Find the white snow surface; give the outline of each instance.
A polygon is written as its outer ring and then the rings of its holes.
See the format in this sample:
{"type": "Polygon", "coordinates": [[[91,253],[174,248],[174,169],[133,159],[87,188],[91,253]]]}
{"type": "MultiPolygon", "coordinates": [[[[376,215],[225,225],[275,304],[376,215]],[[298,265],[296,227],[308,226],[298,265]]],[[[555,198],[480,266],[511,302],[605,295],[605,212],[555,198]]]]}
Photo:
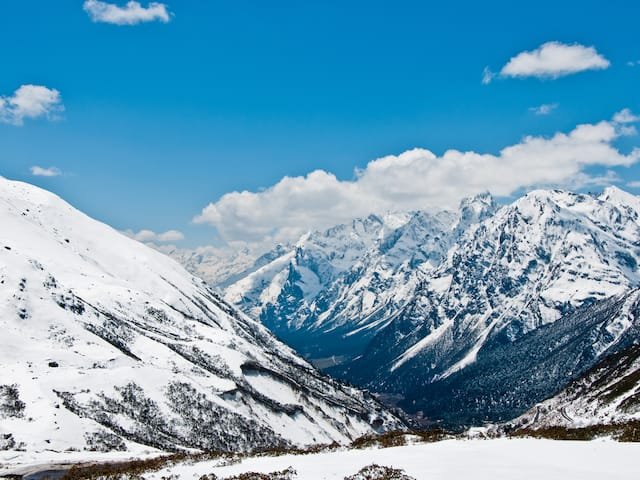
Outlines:
{"type": "Polygon", "coordinates": [[[244,450],[275,442],[303,445],[335,441],[346,442],[374,430],[370,423],[379,418],[383,427],[397,428],[399,423],[366,394],[322,376],[261,326],[225,303],[209,287],[166,256],[81,213],[55,195],[33,186],[0,178],[0,386],[16,385],[24,410],[13,414],[0,411],[0,437],[10,435],[16,444],[0,454],[0,461],[47,451],[86,450],[88,436],[106,432],[120,437],[130,453],[149,451],[149,445],[160,448],[211,448],[216,445],[201,443],[216,437],[233,449],[244,450]],[[247,382],[245,374],[269,377],[269,381],[247,382]],[[196,432],[201,424],[210,430],[205,438],[196,432]],[[135,402],[150,402],[151,410],[135,402]]]}
{"type": "Polygon", "coordinates": [[[184,480],[198,479],[202,475],[213,473],[221,478],[248,472],[270,473],[292,467],[297,473],[296,478],[304,480],[340,480],[373,463],[401,469],[417,480],[604,480],[617,480],[637,478],[639,471],[637,459],[640,454],[640,444],[624,443],[602,440],[586,442],[541,440],[533,439],[496,439],[492,440],[451,440],[428,444],[419,444],[382,449],[351,450],[305,455],[288,455],[277,457],[259,457],[249,458],[233,465],[219,466],[217,461],[178,465],[145,476],[149,479],[158,480],[173,474],[184,480]]]}

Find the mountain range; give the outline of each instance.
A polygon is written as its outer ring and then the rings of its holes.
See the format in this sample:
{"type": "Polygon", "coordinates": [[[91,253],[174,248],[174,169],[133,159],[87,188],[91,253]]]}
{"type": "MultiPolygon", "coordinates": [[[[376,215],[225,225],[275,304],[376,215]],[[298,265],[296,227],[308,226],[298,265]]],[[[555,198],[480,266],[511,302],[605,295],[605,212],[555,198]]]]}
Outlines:
{"type": "Polygon", "coordinates": [[[640,198],[611,186],[598,196],[557,190],[534,190],[501,207],[488,193],[464,200],[457,211],[415,212],[371,216],[302,237],[295,245],[223,289],[225,298],[263,324],[305,356],[335,376],[378,393],[418,417],[455,426],[514,418],[544,399],[555,394],[602,359],[637,341],[635,310],[631,307],[640,278],[640,198]],[[545,380],[531,381],[526,376],[538,370],[545,380]],[[536,355],[550,345],[555,354],[536,355]]]}

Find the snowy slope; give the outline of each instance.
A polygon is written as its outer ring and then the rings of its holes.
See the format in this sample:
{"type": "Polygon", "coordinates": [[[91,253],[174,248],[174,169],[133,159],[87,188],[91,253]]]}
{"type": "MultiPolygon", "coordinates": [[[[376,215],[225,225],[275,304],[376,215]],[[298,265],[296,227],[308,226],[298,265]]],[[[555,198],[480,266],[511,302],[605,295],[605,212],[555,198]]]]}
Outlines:
{"type": "Polygon", "coordinates": [[[185,448],[243,450],[291,444],[301,445],[335,441],[344,442],[375,429],[397,428],[401,424],[368,395],[324,377],[272,336],[264,327],[235,310],[173,260],[82,214],[53,194],[29,185],[0,178],[0,416],[0,450],[130,449],[134,451],[144,445],[166,450],[185,448]]]}
{"type": "MultiPolygon", "coordinates": [[[[533,407],[525,414],[511,422],[519,428],[539,429],[546,427],[556,427],[579,428],[598,425],[623,424],[640,421],[640,344],[635,343],[621,350],[606,356],[585,373],[573,381],[559,393],[533,407]]],[[[636,330],[636,343],[640,336],[636,330]]]]}
{"type": "MultiPolygon", "coordinates": [[[[440,420],[453,427],[464,425],[477,425],[487,422],[502,422],[510,420],[565,388],[573,380],[582,375],[603,359],[627,349],[640,340],[640,292],[634,291],[584,306],[554,322],[535,329],[512,342],[497,337],[487,342],[479,352],[476,361],[465,368],[445,378],[424,384],[417,382],[406,390],[401,405],[415,412],[420,411],[423,417],[440,420]]],[[[408,374],[419,380],[421,365],[417,362],[408,374]]]]}

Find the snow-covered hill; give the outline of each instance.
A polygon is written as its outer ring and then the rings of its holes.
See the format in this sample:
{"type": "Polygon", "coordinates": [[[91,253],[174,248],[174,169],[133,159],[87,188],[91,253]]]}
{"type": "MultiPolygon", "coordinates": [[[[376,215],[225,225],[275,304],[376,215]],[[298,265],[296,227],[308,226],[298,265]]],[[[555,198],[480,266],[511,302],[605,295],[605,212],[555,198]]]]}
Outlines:
{"type": "Polygon", "coordinates": [[[168,451],[182,448],[244,450],[276,446],[348,441],[362,434],[401,426],[400,422],[366,394],[326,378],[272,336],[264,326],[240,313],[217,296],[204,282],[187,273],[177,262],[82,214],[54,195],[30,185],[0,178],[0,402],[0,449],[28,451],[82,449],[135,451],[145,445],[168,451]]]}

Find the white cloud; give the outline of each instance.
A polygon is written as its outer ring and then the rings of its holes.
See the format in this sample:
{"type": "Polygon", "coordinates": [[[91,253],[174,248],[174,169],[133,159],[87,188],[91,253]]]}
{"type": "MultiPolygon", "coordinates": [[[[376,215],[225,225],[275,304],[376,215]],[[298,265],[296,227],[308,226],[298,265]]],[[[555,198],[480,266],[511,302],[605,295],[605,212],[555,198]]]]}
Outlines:
{"type": "Polygon", "coordinates": [[[543,115],[548,115],[559,106],[556,102],[551,104],[543,104],[536,107],[532,107],[528,110],[532,112],[536,115],[545,116],[543,115]]]}
{"type": "Polygon", "coordinates": [[[640,188],[640,181],[630,181],[626,183],[626,186],[633,188],[640,188]]]}
{"type": "Polygon", "coordinates": [[[31,174],[35,176],[54,177],[62,175],[61,170],[55,167],[50,167],[46,168],[38,166],[32,166],[30,169],[31,174]]]}
{"type": "Polygon", "coordinates": [[[146,230],[142,229],[136,233],[131,230],[127,230],[124,232],[128,236],[138,241],[142,242],[146,242],[153,241],[157,237],[156,233],[150,230],[146,230]]]}
{"type": "Polygon", "coordinates": [[[622,136],[633,136],[638,134],[637,130],[634,124],[640,121],[640,116],[635,115],[630,109],[626,108],[614,114],[613,121],[616,125],[618,130],[622,136]]]}
{"type": "Polygon", "coordinates": [[[22,85],[10,96],[0,96],[0,123],[5,123],[18,126],[23,125],[25,119],[33,119],[43,117],[54,121],[64,109],[59,91],[42,86],[32,85],[22,85]]]}
{"type": "Polygon", "coordinates": [[[620,134],[619,125],[609,120],[594,124],[579,125],[568,133],[557,133],[550,137],[528,136],[518,143],[502,149],[497,155],[449,150],[439,157],[428,150],[418,148],[372,161],[363,170],[357,170],[353,180],[340,180],[331,173],[321,170],[314,171],[303,177],[285,177],[271,187],[259,192],[231,192],[205,207],[193,221],[213,225],[224,240],[255,243],[293,240],[309,229],[326,227],[371,213],[411,209],[454,207],[464,197],[488,190],[499,196],[508,196],[520,189],[538,186],[562,186],[593,183],[600,180],[585,173],[586,168],[596,166],[604,167],[627,166],[640,161],[640,148],[625,155],[613,145],[620,134]]]}
{"type": "Polygon", "coordinates": [[[161,233],[157,233],[151,230],[144,229],[136,232],[129,230],[123,231],[126,235],[140,242],[156,242],[163,243],[180,241],[184,239],[184,234],[177,230],[171,230],[161,233]]]}
{"type": "Polygon", "coordinates": [[[614,115],[613,120],[614,122],[622,124],[633,123],[640,121],[640,117],[632,113],[629,108],[625,108],[614,115]]]}
{"type": "Polygon", "coordinates": [[[511,58],[499,73],[503,77],[525,77],[556,78],[588,70],[596,70],[609,68],[610,63],[605,57],[598,53],[594,47],[588,47],[578,44],[565,44],[558,42],[547,42],[534,50],[522,52],[511,58]]]}
{"type": "Polygon", "coordinates": [[[628,61],[627,60],[626,65],[630,67],[634,67],[640,65],[640,60],[637,60],[633,61],[628,61]]]}
{"type": "Polygon", "coordinates": [[[85,0],[83,7],[93,21],[113,24],[118,25],[134,25],[145,22],[159,21],[165,23],[170,22],[170,14],[166,5],[162,3],[154,2],[150,2],[147,7],[143,7],[138,1],[128,1],[125,6],[121,6],[97,0],[85,0]]]}
{"type": "Polygon", "coordinates": [[[184,239],[183,233],[177,230],[170,230],[163,233],[158,234],[157,241],[162,242],[172,242],[179,241],[184,239]]]}
{"type": "Polygon", "coordinates": [[[615,171],[607,170],[603,175],[590,175],[583,172],[580,172],[566,183],[566,187],[573,190],[583,189],[589,187],[601,187],[619,183],[623,180],[620,177],[615,171]]]}
{"type": "Polygon", "coordinates": [[[483,71],[481,83],[485,85],[490,84],[494,77],[495,77],[495,73],[491,71],[489,67],[487,67],[489,66],[485,67],[483,71]]]}

